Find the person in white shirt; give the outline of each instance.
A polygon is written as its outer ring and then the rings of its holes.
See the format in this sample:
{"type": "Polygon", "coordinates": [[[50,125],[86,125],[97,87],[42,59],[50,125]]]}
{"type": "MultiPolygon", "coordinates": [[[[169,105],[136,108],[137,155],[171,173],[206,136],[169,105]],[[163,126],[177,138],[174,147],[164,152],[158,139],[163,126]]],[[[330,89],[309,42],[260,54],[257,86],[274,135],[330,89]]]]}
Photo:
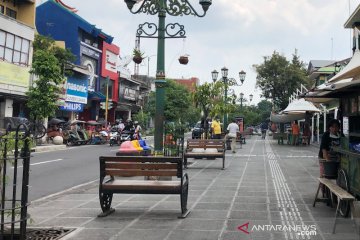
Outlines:
{"type": "Polygon", "coordinates": [[[121,119],[119,121],[118,128],[121,133],[123,130],[124,130],[125,126],[121,119]]]}
{"type": "Polygon", "coordinates": [[[239,127],[236,123],[235,119],[228,125],[227,129],[228,133],[226,136],[226,139],[231,139],[231,149],[233,153],[235,153],[237,133],[239,132],[239,127]]]}
{"type": "Polygon", "coordinates": [[[141,140],[141,131],[142,129],[138,121],[136,121],[134,122],[135,128],[135,135],[134,133],[135,139],[140,140],[141,140]]]}

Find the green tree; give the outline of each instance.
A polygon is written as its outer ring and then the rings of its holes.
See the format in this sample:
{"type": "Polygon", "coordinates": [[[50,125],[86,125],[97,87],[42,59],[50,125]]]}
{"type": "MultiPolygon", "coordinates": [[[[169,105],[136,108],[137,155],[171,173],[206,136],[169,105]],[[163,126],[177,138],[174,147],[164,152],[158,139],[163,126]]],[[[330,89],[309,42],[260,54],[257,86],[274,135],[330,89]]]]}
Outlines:
{"type": "Polygon", "coordinates": [[[296,50],[291,61],[288,61],[285,56],[279,54],[275,50],[271,56],[265,56],[262,64],[254,66],[257,73],[257,79],[256,86],[262,90],[262,94],[265,98],[273,100],[275,107],[279,109],[283,109],[287,107],[289,97],[299,88],[301,84],[307,85],[309,81],[306,74],[306,69],[304,63],[300,60],[296,50]]]}
{"type": "MultiPolygon", "coordinates": [[[[225,101],[224,97],[225,87],[226,87],[224,83],[220,81],[213,83],[206,83],[197,87],[193,95],[193,100],[196,106],[196,107],[200,107],[203,113],[203,117],[205,118],[218,116],[222,116],[225,114],[233,113],[236,109],[235,101],[237,97],[233,95],[229,95],[225,101]]],[[[233,84],[228,84],[228,87],[232,85],[233,84]]]]}
{"type": "Polygon", "coordinates": [[[272,109],[272,104],[271,102],[266,100],[263,100],[259,102],[257,106],[259,112],[261,116],[261,121],[265,121],[268,117],[269,119],[272,109]]]}
{"type": "Polygon", "coordinates": [[[60,84],[64,83],[66,71],[65,70],[65,65],[69,62],[74,60],[75,58],[69,50],[57,47],[54,40],[48,37],[38,35],[37,34],[33,43],[34,51],[32,66],[30,72],[36,76],[36,79],[27,93],[28,99],[27,106],[30,110],[30,117],[35,120],[44,119],[54,114],[58,107],[57,102],[60,92],[60,84]]]}
{"type": "MultiPolygon", "coordinates": [[[[167,80],[165,87],[165,100],[164,113],[165,121],[170,122],[184,122],[189,121],[188,113],[191,112],[191,106],[192,108],[191,99],[191,95],[187,88],[171,80],[167,80]]],[[[148,113],[151,117],[155,117],[155,94],[151,93],[147,104],[143,110],[148,113]]]]}

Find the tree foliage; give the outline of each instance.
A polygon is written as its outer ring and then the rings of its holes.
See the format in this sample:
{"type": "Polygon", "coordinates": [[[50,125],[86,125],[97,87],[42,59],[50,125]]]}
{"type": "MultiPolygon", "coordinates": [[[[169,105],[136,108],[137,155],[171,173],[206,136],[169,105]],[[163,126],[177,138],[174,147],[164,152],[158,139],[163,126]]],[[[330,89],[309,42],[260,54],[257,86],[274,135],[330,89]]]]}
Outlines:
{"type": "Polygon", "coordinates": [[[262,90],[262,95],[267,99],[272,99],[275,107],[281,110],[287,107],[289,98],[300,86],[300,84],[307,85],[309,84],[305,66],[297,54],[296,49],[291,61],[287,60],[285,56],[282,55],[275,51],[273,53],[271,56],[265,56],[262,64],[254,66],[257,73],[257,81],[256,86],[262,90]]]}
{"type": "Polygon", "coordinates": [[[58,107],[57,102],[60,93],[60,89],[59,85],[65,82],[64,74],[66,74],[65,69],[65,65],[74,59],[74,57],[69,50],[57,47],[54,40],[48,37],[38,35],[37,34],[33,43],[34,50],[32,66],[30,73],[34,74],[36,79],[27,93],[28,98],[27,107],[31,110],[30,113],[32,119],[43,119],[54,114],[58,107]]]}
{"type": "MultiPolygon", "coordinates": [[[[188,89],[172,80],[167,80],[165,87],[165,98],[164,115],[165,121],[170,122],[193,122],[194,120],[188,118],[194,117],[198,117],[195,110],[195,114],[191,102],[191,95],[188,89]]],[[[155,117],[155,93],[151,93],[147,104],[144,109],[145,112],[150,114],[151,117],[155,117]]]]}
{"type": "Polygon", "coordinates": [[[227,96],[226,101],[224,98],[225,88],[231,86],[232,84],[225,85],[222,81],[220,81],[213,83],[206,83],[202,85],[196,87],[196,89],[193,95],[193,100],[196,106],[201,109],[205,118],[218,116],[222,116],[226,114],[234,112],[236,108],[235,101],[237,96],[231,95],[227,96]]]}

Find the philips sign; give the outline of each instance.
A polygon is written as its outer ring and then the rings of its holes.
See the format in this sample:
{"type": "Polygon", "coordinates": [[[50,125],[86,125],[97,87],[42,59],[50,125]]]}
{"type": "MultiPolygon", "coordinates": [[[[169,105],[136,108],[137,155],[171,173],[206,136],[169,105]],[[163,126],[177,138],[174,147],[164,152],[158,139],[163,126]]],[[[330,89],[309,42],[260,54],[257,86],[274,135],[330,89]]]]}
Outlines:
{"type": "Polygon", "coordinates": [[[65,105],[64,106],[60,106],[60,110],[66,111],[81,112],[83,111],[83,107],[84,105],[80,103],[69,102],[65,102],[65,105]]]}

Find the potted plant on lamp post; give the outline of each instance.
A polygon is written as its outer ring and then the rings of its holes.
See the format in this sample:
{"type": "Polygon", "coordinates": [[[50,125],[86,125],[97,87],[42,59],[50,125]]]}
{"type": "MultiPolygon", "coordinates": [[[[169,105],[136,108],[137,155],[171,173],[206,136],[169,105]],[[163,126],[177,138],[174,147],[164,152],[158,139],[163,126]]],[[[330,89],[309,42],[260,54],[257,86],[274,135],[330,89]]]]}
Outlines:
{"type": "Polygon", "coordinates": [[[187,55],[183,55],[178,58],[180,59],[178,59],[180,64],[186,65],[188,62],[189,61],[188,58],[189,55],[185,54],[187,55]]]}
{"type": "Polygon", "coordinates": [[[143,55],[144,57],[144,53],[142,52],[138,49],[134,49],[133,52],[133,60],[136,64],[140,64],[144,58],[143,55]]]}

